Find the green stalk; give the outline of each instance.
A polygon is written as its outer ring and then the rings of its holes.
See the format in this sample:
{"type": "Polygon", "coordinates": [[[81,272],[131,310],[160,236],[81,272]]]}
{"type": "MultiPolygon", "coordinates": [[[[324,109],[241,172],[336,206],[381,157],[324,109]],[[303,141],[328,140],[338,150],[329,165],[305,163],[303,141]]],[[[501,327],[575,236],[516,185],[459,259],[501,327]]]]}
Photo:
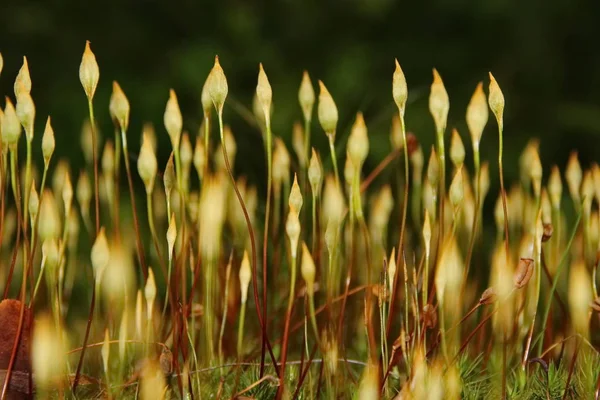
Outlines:
{"type": "Polygon", "coordinates": [[[114,219],[115,219],[114,223],[115,227],[114,228],[116,237],[119,238],[120,236],[120,189],[119,191],[120,183],[119,185],[120,167],[121,139],[118,130],[115,129],[115,152],[114,157],[115,155],[114,164],[115,162],[114,177],[114,219]]]}
{"type": "Polygon", "coordinates": [[[475,239],[477,235],[477,230],[479,218],[482,211],[480,204],[481,200],[480,185],[480,157],[479,146],[477,145],[474,149],[475,184],[475,214],[473,220],[472,229],[469,242],[469,246],[466,260],[462,286],[461,289],[461,293],[463,292],[467,282],[472,257],[474,248],[475,239]]]}
{"type": "MultiPolygon", "coordinates": [[[[33,255],[37,241],[36,235],[40,212],[39,213],[39,209],[34,222],[32,220],[31,233],[31,238],[30,247],[29,258],[33,263],[33,255]]],[[[47,176],[48,167],[48,163],[45,163],[42,178],[39,194],[40,200],[40,206],[43,198],[43,193],[45,189],[45,184],[47,176]]],[[[34,290],[33,294],[30,300],[30,308],[34,303],[35,295],[40,282],[43,271],[44,264],[42,263],[40,270],[40,275],[37,280],[34,290]]]]}
{"type": "MultiPolygon", "coordinates": [[[[313,258],[317,250],[317,221],[316,208],[317,197],[315,193],[312,193],[312,248],[313,258]]],[[[319,259],[320,261],[320,256],[319,259]]]]}
{"type": "Polygon", "coordinates": [[[426,252],[425,256],[424,273],[424,279],[422,287],[423,305],[423,307],[428,304],[428,292],[429,274],[430,254],[430,250],[426,252]]]}
{"type": "MultiPolygon", "coordinates": [[[[383,296],[379,299],[380,319],[380,337],[382,356],[382,371],[385,371],[388,364],[388,350],[387,341],[385,338],[385,326],[387,319],[387,302],[383,296]]],[[[383,272],[383,280],[382,285],[383,293],[388,292],[388,282],[387,267],[383,272]]],[[[384,382],[386,393],[387,391],[387,386],[384,382]]]]}
{"type": "Polygon", "coordinates": [[[224,364],[223,349],[223,337],[225,329],[227,313],[227,302],[229,290],[229,282],[231,271],[232,256],[231,256],[228,264],[226,269],[225,290],[224,294],[223,311],[223,315],[220,329],[218,350],[219,356],[219,361],[222,366],[224,364]]]}
{"type": "Polygon", "coordinates": [[[166,279],[167,285],[166,283],[165,302],[163,308],[161,321],[164,321],[165,316],[168,303],[169,303],[169,294],[171,282],[172,261],[172,257],[168,257],[168,269],[166,279]]]}
{"type": "Polygon", "coordinates": [[[94,190],[95,212],[95,220],[96,236],[100,229],[100,218],[99,195],[98,161],[98,154],[96,135],[96,130],[92,99],[90,96],[88,99],[88,106],[92,136],[93,163],[94,177],[94,190]]]}
{"type": "Polygon", "coordinates": [[[205,285],[204,298],[205,342],[206,350],[205,348],[206,356],[210,365],[214,358],[214,321],[213,302],[214,294],[213,290],[214,270],[215,268],[213,260],[207,260],[205,274],[205,285]]]}
{"type": "Polygon", "coordinates": [[[440,169],[439,182],[440,188],[440,195],[439,200],[440,214],[439,223],[440,229],[439,242],[441,243],[444,233],[444,207],[445,197],[446,187],[445,189],[446,181],[446,174],[445,151],[444,136],[445,126],[437,132],[438,150],[438,157],[440,169]]]}
{"type": "Polygon", "coordinates": [[[160,247],[160,243],[157,236],[154,222],[153,203],[153,197],[150,191],[147,195],[147,217],[152,239],[154,244],[161,267],[163,274],[167,272],[164,267],[164,261],[160,247]]]}
{"type": "MultiPolygon", "coordinates": [[[[308,345],[308,325],[306,313],[305,312],[304,323],[304,343],[306,355],[310,360],[310,353],[308,345]]],[[[313,383],[312,374],[310,370],[310,364],[306,367],[308,368],[309,390],[309,397],[307,398],[314,398],[313,395],[313,383]]]]}
{"type": "MultiPolygon", "coordinates": [[[[136,246],[137,256],[145,280],[147,277],[147,267],[145,263],[144,253],[141,242],[141,237],[139,229],[139,225],[137,219],[137,209],[135,201],[135,197],[131,172],[128,154],[128,148],[126,135],[126,131],[121,126],[121,134],[123,150],[123,156],[125,164],[128,183],[133,216],[136,241],[136,246]]],[[[169,206],[169,199],[167,199],[167,203],[169,206]]],[[[169,219],[171,214],[169,209],[169,219]]]]}
{"type": "MultiPolygon", "coordinates": [[[[542,267],[541,262],[541,243],[536,239],[534,243],[534,249],[535,255],[534,264],[534,268],[536,272],[536,286],[535,291],[536,295],[534,302],[536,305],[535,310],[531,319],[531,327],[526,344],[524,355],[522,362],[522,369],[524,369],[530,348],[530,346],[535,325],[541,292],[541,271],[542,267]]],[[[537,218],[540,217],[541,211],[541,207],[540,190],[535,189],[536,203],[536,227],[537,225],[537,218]]],[[[548,303],[552,303],[552,298],[550,298],[548,303]]],[[[543,341],[542,339],[540,346],[543,346],[543,341]]]]}
{"type": "Polygon", "coordinates": [[[40,270],[35,286],[34,291],[30,300],[30,308],[34,303],[41,279],[43,275],[45,267],[46,259],[45,255],[44,257],[43,255],[41,262],[40,270]]]}
{"type": "Polygon", "coordinates": [[[314,294],[311,289],[310,291],[309,289],[308,294],[309,310],[311,323],[314,335],[315,335],[315,340],[319,348],[321,348],[321,344],[318,331],[318,325],[317,325],[315,309],[314,304],[314,294]]]}
{"type": "Polygon", "coordinates": [[[205,165],[204,177],[205,179],[208,175],[209,171],[209,150],[210,140],[209,142],[210,134],[210,114],[206,113],[204,115],[205,126],[204,127],[204,147],[205,165]]]}
{"type": "MultiPolygon", "coordinates": [[[[24,191],[23,214],[24,228],[24,232],[25,236],[27,232],[26,226],[27,227],[28,208],[30,192],[31,183],[31,179],[32,149],[32,145],[31,140],[26,140],[27,153],[26,158],[25,183],[23,187],[24,191]]],[[[26,254],[26,250],[24,250],[24,259],[27,259],[26,254]]],[[[33,131],[31,134],[26,136],[33,138],[33,131]]]]}
{"type": "Polygon", "coordinates": [[[310,135],[311,119],[309,118],[305,118],[304,121],[304,139],[305,161],[305,169],[307,170],[303,171],[307,174],[307,172],[309,165],[310,155],[311,157],[310,148],[310,135]]]}
{"type": "MultiPolygon", "coordinates": [[[[33,253],[34,249],[34,245],[37,240],[36,237],[36,233],[39,221],[39,216],[40,212],[38,211],[36,218],[32,226],[32,236],[31,234],[32,239],[30,245],[30,252],[33,253]]],[[[43,193],[45,189],[45,184],[47,176],[48,164],[45,164],[42,176],[42,179],[39,192],[40,206],[43,198],[43,193]]]]}
{"type": "Polygon", "coordinates": [[[327,133],[328,140],[329,142],[329,146],[332,159],[332,162],[334,170],[336,184],[340,189],[340,181],[337,163],[335,148],[334,143],[335,132],[331,133],[327,133]]]}
{"type": "Polygon", "coordinates": [[[509,241],[508,220],[507,197],[504,185],[503,170],[503,123],[500,119],[498,122],[499,144],[499,156],[498,156],[499,174],[503,209],[504,215],[505,246],[507,262],[510,256],[509,248],[510,250],[509,241]]]}
{"type": "Polygon", "coordinates": [[[263,321],[261,355],[260,377],[262,377],[264,373],[265,348],[267,337],[267,275],[267,264],[269,223],[271,203],[272,185],[272,135],[269,115],[265,115],[266,127],[267,166],[267,172],[268,176],[265,218],[263,240],[263,271],[263,300],[262,309],[263,321]]]}
{"type": "Polygon", "coordinates": [[[242,359],[242,347],[243,341],[244,327],[246,308],[246,302],[242,302],[241,305],[240,315],[239,320],[237,340],[237,350],[238,360],[241,361],[242,359]]]}
{"type": "Polygon", "coordinates": [[[447,364],[449,360],[448,355],[447,342],[446,338],[445,317],[444,305],[440,303],[440,319],[441,341],[443,354],[447,364]]]}

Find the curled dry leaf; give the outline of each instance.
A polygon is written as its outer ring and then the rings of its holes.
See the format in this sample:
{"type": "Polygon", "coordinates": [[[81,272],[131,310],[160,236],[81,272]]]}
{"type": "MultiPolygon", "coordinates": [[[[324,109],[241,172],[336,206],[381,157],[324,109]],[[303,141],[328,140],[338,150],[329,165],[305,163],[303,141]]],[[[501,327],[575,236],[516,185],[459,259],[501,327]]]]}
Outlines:
{"type": "Polygon", "coordinates": [[[479,300],[479,304],[484,305],[492,304],[493,303],[497,300],[497,295],[493,287],[488,287],[482,294],[479,300]]]}
{"type": "Polygon", "coordinates": [[[543,225],[543,227],[542,242],[546,242],[552,237],[553,233],[553,226],[551,223],[547,223],[543,225]]]}
{"type": "Polygon", "coordinates": [[[421,318],[423,323],[425,327],[429,329],[433,329],[437,324],[437,314],[434,307],[430,304],[428,304],[423,307],[422,312],[421,318]]]}
{"type": "Polygon", "coordinates": [[[514,277],[514,283],[516,288],[520,289],[526,285],[529,281],[533,273],[534,265],[534,260],[530,258],[520,258],[514,277]]]}
{"type": "Polygon", "coordinates": [[[170,376],[173,372],[173,355],[171,351],[166,347],[163,347],[162,350],[159,360],[161,369],[165,376],[170,376]]]}

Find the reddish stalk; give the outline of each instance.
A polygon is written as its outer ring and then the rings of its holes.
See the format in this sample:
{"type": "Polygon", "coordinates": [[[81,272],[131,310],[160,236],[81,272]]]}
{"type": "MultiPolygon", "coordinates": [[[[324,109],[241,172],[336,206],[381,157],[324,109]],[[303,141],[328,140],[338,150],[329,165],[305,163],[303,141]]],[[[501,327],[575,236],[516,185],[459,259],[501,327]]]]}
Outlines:
{"type": "Polygon", "coordinates": [[[316,354],[317,346],[317,344],[315,343],[312,350],[308,361],[306,367],[303,371],[298,382],[296,389],[293,394],[292,399],[297,399],[299,394],[299,392],[308,372],[316,354]]]}
{"type": "Polygon", "coordinates": [[[579,337],[576,341],[575,353],[570,364],[569,371],[567,379],[565,386],[564,393],[562,398],[563,400],[567,399],[567,396],[569,392],[569,388],[572,376],[576,362],[578,357],[579,349],[580,346],[579,337]]]}
{"type": "Polygon", "coordinates": [[[498,309],[495,309],[495,310],[491,312],[482,319],[482,320],[475,328],[467,337],[462,344],[459,350],[454,358],[453,357],[452,363],[453,363],[457,360],[460,355],[468,345],[470,341],[475,335],[480,328],[484,326],[487,321],[496,313],[498,309]]]}
{"type": "MultiPolygon", "coordinates": [[[[25,268],[23,275],[20,295],[21,299],[19,319],[18,325],[13,345],[9,362],[7,369],[1,396],[2,400],[6,398],[8,387],[10,383],[12,371],[14,366],[23,328],[25,305],[25,300],[27,276],[27,260],[24,260],[25,268]]],[[[13,182],[14,186],[13,186],[17,211],[17,243],[13,252],[13,258],[11,265],[10,276],[6,284],[5,295],[5,299],[9,288],[15,264],[17,252],[19,247],[19,239],[21,235],[21,206],[20,208],[21,199],[18,173],[15,172],[14,175],[16,182],[13,182]]],[[[11,163],[13,167],[16,163],[16,149],[11,151],[11,163]]]]}
{"type": "MultiPolygon", "coordinates": [[[[222,139],[222,151],[227,170],[231,180],[237,198],[243,212],[249,234],[251,243],[253,284],[253,293],[257,315],[262,330],[263,344],[261,348],[262,357],[261,358],[261,377],[264,370],[264,346],[267,346],[276,373],[278,374],[278,369],[277,362],[271,347],[266,330],[266,307],[263,305],[264,314],[261,314],[258,292],[257,275],[257,256],[255,239],[252,224],[246,206],[235,181],[230,164],[225,141],[222,139]]],[[[222,112],[219,112],[219,122],[221,133],[223,128],[222,117],[222,112]]],[[[263,261],[263,272],[266,277],[266,257],[263,261]]],[[[265,289],[263,295],[266,296],[266,280],[263,281],[265,289]]],[[[266,251],[266,240],[263,251],[263,255],[266,251]]],[[[264,233],[267,234],[266,228],[264,233]]]]}
{"type": "MultiPolygon", "coordinates": [[[[401,262],[405,262],[403,255],[404,236],[406,224],[406,220],[408,205],[409,181],[410,181],[409,174],[408,143],[407,144],[403,113],[404,112],[400,111],[400,121],[402,130],[403,138],[405,162],[405,178],[404,195],[402,216],[401,221],[400,236],[398,244],[396,263],[398,267],[398,271],[400,270],[401,262]]],[[[391,328],[391,324],[394,313],[395,301],[398,282],[398,273],[395,273],[390,302],[390,307],[386,324],[386,330],[384,338],[387,340],[391,328]]],[[[405,293],[405,297],[409,294],[405,293]]]]}
{"type": "MultiPolygon", "coordinates": [[[[267,317],[266,319],[267,311],[267,271],[268,239],[270,208],[272,187],[271,166],[270,159],[268,167],[269,172],[267,190],[266,208],[263,239],[263,248],[262,252],[263,262],[262,270],[263,274],[263,297],[262,312],[265,317],[262,321],[263,322],[262,331],[261,358],[260,377],[262,377],[264,373],[265,345],[268,340],[267,337],[267,317]]],[[[272,149],[267,149],[269,155],[272,149]]],[[[276,364],[274,358],[273,360],[276,367],[276,364]]]]}
{"type": "MultiPolygon", "coordinates": [[[[341,309],[338,320],[338,324],[337,333],[338,337],[337,339],[338,343],[342,343],[343,333],[343,323],[346,305],[349,294],[349,289],[351,281],[352,276],[352,272],[355,256],[355,247],[354,242],[355,238],[354,225],[352,224],[351,228],[350,239],[351,241],[350,246],[352,254],[348,262],[347,269],[347,274],[345,284],[344,294],[342,298],[342,302],[341,309]]],[[[365,287],[369,287],[368,285],[365,287]]]]}
{"type": "Polygon", "coordinates": [[[387,155],[377,166],[365,179],[360,186],[360,192],[363,193],[384,169],[394,160],[402,153],[397,149],[395,149],[387,155]]]}
{"type": "Polygon", "coordinates": [[[94,283],[92,286],[92,295],[88,317],[88,321],[86,327],[83,344],[80,355],[73,383],[72,390],[74,394],[76,394],[76,390],[79,382],[81,370],[89,336],[91,325],[93,318],[95,308],[96,290],[96,286],[94,283]]]}
{"type": "MultiPolygon", "coordinates": [[[[285,372],[287,357],[288,349],[289,331],[291,316],[294,306],[294,302],[291,300],[290,305],[287,309],[284,329],[282,346],[281,349],[281,360],[280,364],[281,368],[279,377],[281,382],[277,392],[276,398],[279,400],[282,396],[284,391],[285,383],[285,372]]],[[[292,292],[289,296],[295,296],[292,292]]]]}
{"type": "Polygon", "coordinates": [[[141,241],[141,238],[137,214],[137,210],[133,185],[130,168],[128,152],[126,141],[126,133],[122,128],[121,133],[123,140],[123,154],[130,196],[136,241],[136,251],[141,270],[145,281],[147,278],[147,267],[145,262],[144,251],[141,241]]]}

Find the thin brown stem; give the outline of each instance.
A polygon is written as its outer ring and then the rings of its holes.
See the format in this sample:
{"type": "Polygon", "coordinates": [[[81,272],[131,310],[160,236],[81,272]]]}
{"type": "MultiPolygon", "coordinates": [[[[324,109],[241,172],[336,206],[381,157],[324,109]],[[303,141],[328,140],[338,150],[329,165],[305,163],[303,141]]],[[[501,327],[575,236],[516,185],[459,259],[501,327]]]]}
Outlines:
{"type": "Polygon", "coordinates": [[[127,179],[129,188],[135,234],[137,255],[145,282],[148,273],[144,255],[144,250],[141,242],[141,238],[137,213],[137,209],[135,199],[135,195],[128,155],[128,150],[125,131],[121,129],[121,133],[123,145],[123,155],[125,163],[127,179]]]}
{"type": "Polygon", "coordinates": [[[402,153],[397,149],[395,149],[387,155],[368,176],[363,181],[360,186],[360,192],[364,193],[371,184],[388,165],[398,157],[402,153]]]}
{"type": "MultiPolygon", "coordinates": [[[[242,209],[251,241],[252,265],[252,274],[253,292],[257,315],[262,331],[262,335],[271,357],[274,368],[278,372],[277,362],[272,350],[266,331],[266,313],[261,314],[258,292],[257,275],[257,256],[255,239],[252,224],[246,207],[232,172],[226,147],[226,143],[223,139],[223,130],[222,109],[219,112],[219,126],[221,135],[222,149],[224,159],[227,170],[239,203],[242,209]]],[[[264,358],[261,363],[264,370],[264,358]]]]}
{"type": "Polygon", "coordinates": [[[96,286],[94,283],[92,286],[92,295],[86,328],[84,339],[80,355],[72,388],[73,393],[75,394],[79,382],[81,370],[82,367],[90,331],[91,325],[93,318],[95,308],[96,292],[96,286]]]}

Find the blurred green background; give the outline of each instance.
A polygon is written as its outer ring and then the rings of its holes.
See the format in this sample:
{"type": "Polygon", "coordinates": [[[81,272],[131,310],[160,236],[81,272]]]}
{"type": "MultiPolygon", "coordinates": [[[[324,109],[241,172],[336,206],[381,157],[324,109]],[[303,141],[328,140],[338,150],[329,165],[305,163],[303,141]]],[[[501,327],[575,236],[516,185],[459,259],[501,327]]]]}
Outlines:
{"type": "MultiPolygon", "coordinates": [[[[600,2],[579,0],[479,1],[452,0],[397,2],[391,0],[297,1],[269,1],[225,0],[210,3],[197,1],[76,1],[60,0],[16,1],[0,0],[0,50],[6,63],[0,79],[0,93],[12,96],[12,84],[25,54],[29,60],[37,112],[37,139],[39,143],[46,115],[52,115],[60,155],[68,155],[74,163],[84,160],[79,149],[79,130],[87,114],[85,97],[78,79],[78,68],[85,41],[90,40],[102,72],[95,102],[96,114],[105,137],[113,136],[108,107],[112,79],[119,82],[132,103],[131,149],[137,151],[142,122],[151,120],[157,129],[161,166],[171,149],[161,121],[170,87],[176,89],[183,112],[185,128],[196,134],[201,119],[200,90],[217,53],[229,80],[231,101],[250,107],[260,61],[264,64],[274,90],[274,131],[290,144],[291,124],[302,116],[296,98],[302,72],[306,68],[315,82],[323,79],[336,100],[340,112],[339,155],[356,111],[363,110],[369,127],[372,151],[366,169],[372,168],[389,150],[389,127],[394,108],[391,96],[391,80],[395,56],[402,65],[409,85],[408,127],[427,148],[433,141],[433,123],[426,106],[434,66],[441,74],[451,98],[449,128],[457,127],[470,147],[464,119],[466,105],[478,81],[483,80],[487,91],[487,72],[492,70],[505,94],[506,174],[509,180],[517,179],[517,157],[530,137],[540,137],[543,165],[564,165],[571,149],[578,149],[583,165],[600,158],[600,55],[600,2]]],[[[258,132],[229,106],[224,117],[232,125],[239,146],[237,170],[263,177],[264,160],[258,132]]],[[[497,148],[496,122],[490,120],[482,141],[482,157],[495,163],[497,148]]],[[[316,122],[312,133],[318,146],[325,150],[325,138],[316,122]]]]}

